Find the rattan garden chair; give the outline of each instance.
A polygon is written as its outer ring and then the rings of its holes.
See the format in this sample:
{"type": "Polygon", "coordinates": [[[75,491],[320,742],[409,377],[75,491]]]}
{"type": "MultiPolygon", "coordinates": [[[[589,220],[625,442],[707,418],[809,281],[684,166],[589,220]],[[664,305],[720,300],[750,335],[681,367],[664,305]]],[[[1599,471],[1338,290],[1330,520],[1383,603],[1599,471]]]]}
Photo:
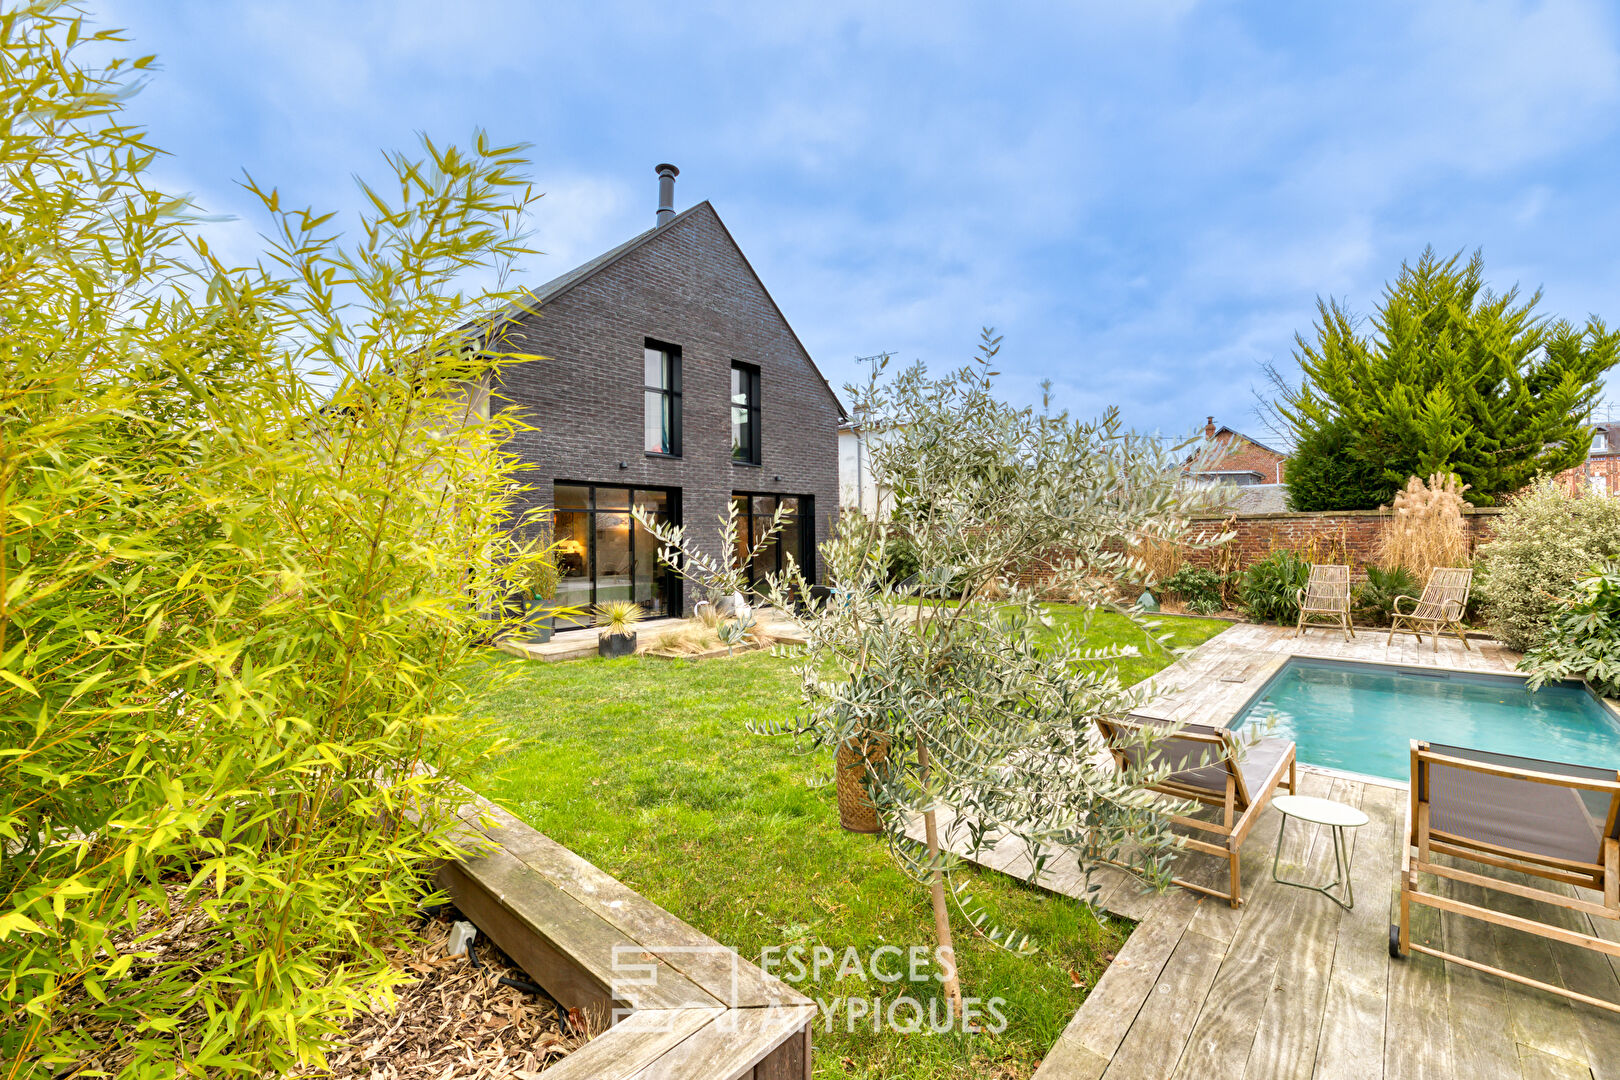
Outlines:
{"type": "Polygon", "coordinates": [[[1215,821],[1171,814],[1171,822],[1218,836],[1216,843],[1184,836],[1185,847],[1228,860],[1230,887],[1228,893],[1177,877],[1173,882],[1188,889],[1227,900],[1234,909],[1241,904],[1240,847],[1278,787],[1296,791],[1295,743],[1291,740],[1270,737],[1242,746],[1228,729],[1134,715],[1122,719],[1097,717],[1097,722],[1119,769],[1164,767],[1171,770],[1161,783],[1150,785],[1150,790],[1180,800],[1189,800],[1221,810],[1215,821]],[[1145,728],[1154,735],[1146,744],[1137,734],[1145,728]]]}
{"type": "Polygon", "coordinates": [[[1620,772],[1415,741],[1411,743],[1410,807],[1402,842],[1398,922],[1390,927],[1390,953],[1398,958],[1417,951],[1617,1013],[1620,1004],[1499,967],[1479,957],[1467,957],[1411,940],[1411,907],[1416,904],[1620,958],[1620,940],[1590,934],[1585,920],[1553,917],[1542,905],[1620,922],[1620,772]],[[1485,891],[1478,903],[1447,883],[1459,882],[1485,891]],[[1442,879],[1433,893],[1420,888],[1419,874],[1442,879]],[[1488,870],[1507,871],[1509,880],[1488,870]],[[1487,873],[1461,866],[1470,862],[1487,873]],[[1597,893],[1577,894],[1571,886],[1597,893]]]}
{"type": "Polygon", "coordinates": [[[1340,628],[1348,641],[1353,638],[1350,610],[1351,589],[1350,582],[1350,567],[1342,565],[1312,564],[1307,586],[1296,592],[1299,609],[1296,637],[1302,635],[1305,628],[1311,625],[1328,625],[1340,628]]]}
{"type": "Polygon", "coordinates": [[[1392,643],[1396,632],[1414,634],[1420,643],[1425,632],[1432,634],[1436,653],[1441,632],[1455,632],[1465,649],[1469,648],[1463,621],[1470,595],[1473,572],[1472,568],[1437,568],[1432,569],[1420,599],[1405,595],[1397,596],[1394,601],[1390,630],[1386,644],[1392,643]],[[1408,611],[1401,611],[1403,600],[1414,606],[1408,611]]]}

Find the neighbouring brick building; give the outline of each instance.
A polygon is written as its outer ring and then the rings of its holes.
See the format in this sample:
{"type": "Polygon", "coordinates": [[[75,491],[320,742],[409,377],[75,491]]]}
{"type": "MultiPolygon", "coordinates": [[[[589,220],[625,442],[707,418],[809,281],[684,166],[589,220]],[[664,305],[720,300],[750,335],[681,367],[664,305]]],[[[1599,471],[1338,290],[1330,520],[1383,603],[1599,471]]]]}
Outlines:
{"type": "Polygon", "coordinates": [[[751,574],[780,568],[785,550],[813,575],[820,573],[816,542],[829,534],[839,505],[838,427],[845,414],[838,400],[709,201],[675,214],[673,208],[674,166],[661,165],[656,226],[540,287],[504,317],[509,349],[540,356],[505,368],[491,407],[520,409],[536,430],[520,435],[513,449],[536,467],[528,476],[535,504],[553,506],[559,551],[559,603],[583,607],[632,598],[654,614],[680,614],[693,597],[658,560],[655,539],[630,516],[632,506],[684,526],[698,544],[715,550],[730,500],[745,509],[742,543],[783,504],[794,512],[790,527],[750,566],[751,574]]]}
{"type": "Polygon", "coordinates": [[[1593,439],[1587,460],[1580,465],[1559,474],[1557,479],[1574,494],[1620,495],[1620,421],[1606,419],[1593,424],[1593,439]]]}
{"type": "Polygon", "coordinates": [[[1288,455],[1263,444],[1229,427],[1216,425],[1212,415],[1207,420],[1203,435],[1212,448],[1201,452],[1188,464],[1194,478],[1229,482],[1240,486],[1257,485],[1279,485],[1285,483],[1284,473],[1288,455]]]}

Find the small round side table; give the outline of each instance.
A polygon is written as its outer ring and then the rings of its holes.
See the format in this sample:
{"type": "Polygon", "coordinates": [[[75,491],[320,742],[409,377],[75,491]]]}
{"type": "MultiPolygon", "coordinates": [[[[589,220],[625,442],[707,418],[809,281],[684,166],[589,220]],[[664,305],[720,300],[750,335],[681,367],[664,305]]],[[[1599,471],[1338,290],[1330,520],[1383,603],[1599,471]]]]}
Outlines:
{"type": "Polygon", "coordinates": [[[1284,794],[1273,797],[1271,803],[1283,816],[1273,861],[1272,876],[1277,883],[1318,891],[1347,910],[1354,908],[1353,887],[1350,881],[1350,857],[1345,838],[1345,829],[1361,827],[1369,822],[1368,816],[1357,808],[1331,800],[1310,796],[1284,794]],[[1278,873],[1278,864],[1286,826],[1290,818],[1330,828],[1333,841],[1335,874],[1332,881],[1319,885],[1282,878],[1278,873]],[[1343,899],[1332,891],[1342,886],[1343,899]]]}

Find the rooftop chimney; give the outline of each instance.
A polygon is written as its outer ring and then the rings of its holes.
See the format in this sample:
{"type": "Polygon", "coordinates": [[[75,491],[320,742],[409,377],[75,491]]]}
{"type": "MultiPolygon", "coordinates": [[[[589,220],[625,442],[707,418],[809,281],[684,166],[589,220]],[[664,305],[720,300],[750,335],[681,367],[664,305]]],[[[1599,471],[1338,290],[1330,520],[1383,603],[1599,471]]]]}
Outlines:
{"type": "Polygon", "coordinates": [[[1204,431],[1206,440],[1214,440],[1217,431],[1213,416],[1208,416],[1204,431]]]}
{"type": "Polygon", "coordinates": [[[674,164],[663,163],[656,166],[656,171],[659,178],[659,200],[656,215],[656,226],[662,226],[672,219],[675,213],[673,203],[674,182],[680,171],[674,164]]]}

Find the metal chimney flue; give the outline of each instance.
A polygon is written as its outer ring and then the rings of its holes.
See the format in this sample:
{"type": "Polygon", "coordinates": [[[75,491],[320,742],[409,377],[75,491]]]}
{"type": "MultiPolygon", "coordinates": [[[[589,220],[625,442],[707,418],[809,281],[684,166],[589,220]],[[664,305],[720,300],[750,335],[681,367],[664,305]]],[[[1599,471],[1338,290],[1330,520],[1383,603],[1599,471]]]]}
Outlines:
{"type": "Polygon", "coordinates": [[[673,202],[674,184],[679,171],[676,165],[665,163],[656,166],[656,172],[659,178],[659,200],[656,215],[656,226],[662,226],[672,219],[675,213],[673,202]]]}

